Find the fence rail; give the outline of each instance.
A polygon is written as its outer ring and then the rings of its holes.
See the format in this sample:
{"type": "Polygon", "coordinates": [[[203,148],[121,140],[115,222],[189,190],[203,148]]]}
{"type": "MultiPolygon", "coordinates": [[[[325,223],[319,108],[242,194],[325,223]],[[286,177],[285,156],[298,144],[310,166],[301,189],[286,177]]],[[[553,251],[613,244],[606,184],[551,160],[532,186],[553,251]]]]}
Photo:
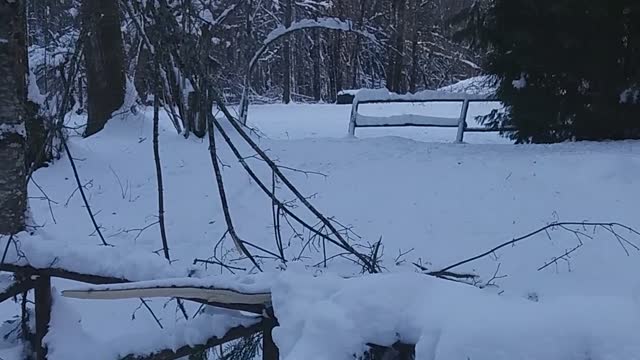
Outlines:
{"type": "Polygon", "coordinates": [[[493,132],[511,130],[508,128],[468,127],[467,120],[470,102],[497,102],[497,99],[487,96],[462,93],[452,93],[433,91],[427,91],[415,94],[401,95],[388,93],[376,90],[359,92],[355,95],[353,100],[348,132],[351,137],[355,136],[356,128],[391,127],[425,127],[458,128],[456,142],[460,143],[464,140],[464,132],[493,132]],[[384,104],[386,103],[461,103],[460,115],[456,118],[450,117],[439,117],[411,114],[407,114],[388,116],[375,116],[363,115],[358,112],[361,104],[384,104]]]}

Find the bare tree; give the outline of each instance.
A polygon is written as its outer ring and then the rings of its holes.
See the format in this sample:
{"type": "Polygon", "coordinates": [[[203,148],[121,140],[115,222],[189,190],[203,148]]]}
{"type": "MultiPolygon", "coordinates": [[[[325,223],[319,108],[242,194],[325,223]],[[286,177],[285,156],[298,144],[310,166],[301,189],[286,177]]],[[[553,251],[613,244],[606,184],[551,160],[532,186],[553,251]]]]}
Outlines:
{"type": "Polygon", "coordinates": [[[0,222],[0,234],[15,234],[25,229],[25,213],[27,202],[26,169],[25,154],[26,150],[25,111],[27,97],[26,84],[27,63],[26,52],[26,30],[24,1],[18,1],[0,0],[0,57],[0,114],[0,168],[0,222]]]}

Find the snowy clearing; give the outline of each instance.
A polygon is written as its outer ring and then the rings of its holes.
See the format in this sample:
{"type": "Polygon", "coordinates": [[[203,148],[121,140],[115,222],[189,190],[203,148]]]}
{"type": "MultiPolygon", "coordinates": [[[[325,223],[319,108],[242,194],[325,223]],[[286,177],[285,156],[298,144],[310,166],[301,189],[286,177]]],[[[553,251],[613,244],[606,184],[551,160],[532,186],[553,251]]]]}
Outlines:
{"type": "MultiPolygon", "coordinates": [[[[416,275],[413,261],[435,270],[481,252],[556,220],[616,222],[639,228],[636,209],[640,199],[636,180],[640,175],[640,142],[514,145],[492,133],[466,134],[467,144],[453,144],[456,129],[359,129],[357,139],[346,139],[350,106],[293,104],[252,106],[248,123],[263,135],[258,142],[320,210],[351,228],[357,241],[370,244],[381,238],[384,249],[383,267],[396,274],[343,281],[334,276],[354,276],[361,270],[339,256],[330,261],[328,271],[322,265],[322,249],[307,249],[301,261],[288,263],[289,272],[272,286],[274,308],[282,325],[275,333],[284,359],[297,359],[316,348],[325,352],[309,359],[343,359],[364,346],[363,341],[395,342],[395,333],[417,344],[418,359],[472,358],[476,359],[631,359],[639,353],[637,334],[640,307],[639,254],[633,247],[625,250],[607,230],[584,229],[591,237],[571,257],[536,270],[576,246],[575,234],[558,231],[540,235],[458,269],[476,274],[486,281],[495,275],[494,285],[482,290],[416,275]],[[359,338],[348,337],[364,316],[371,323],[359,338]],[[311,281],[297,279],[297,272],[315,275],[331,273],[311,281]],[[327,340],[336,345],[330,352],[326,345],[327,340]]],[[[69,142],[92,206],[111,248],[101,247],[83,207],[66,158],[36,172],[34,178],[54,203],[49,204],[33,184],[29,187],[33,219],[40,227],[37,237],[19,239],[27,259],[17,259],[14,248],[9,251],[10,258],[43,267],[50,263],[139,280],[192,276],[199,277],[230,273],[219,266],[192,265],[195,258],[208,259],[225,230],[206,143],[196,138],[185,139],[175,133],[168,119],[163,119],[160,145],[165,181],[166,218],[172,265],[155,253],[161,246],[156,220],[156,191],[149,109],[144,109],[139,116],[127,115],[112,119],[103,131],[87,139],[72,137],[69,142]]],[[[164,307],[162,299],[149,303],[168,330],[159,330],[153,318],[142,309],[131,319],[139,300],[97,301],[57,299],[53,309],[62,306],[62,314],[77,313],[73,319],[54,314],[49,340],[59,343],[49,358],[74,359],[67,342],[86,342],[88,349],[98,341],[110,355],[149,350],[150,344],[130,344],[147,333],[153,345],[182,331],[189,342],[222,330],[217,327],[188,334],[173,305],[164,307]]],[[[240,236],[274,251],[271,205],[226,149],[220,151],[231,209],[240,236]]],[[[292,258],[305,248],[299,239],[291,236],[286,252],[292,258]]],[[[431,116],[455,117],[445,104],[432,107],[431,116]]],[[[372,105],[367,111],[379,115],[396,111],[386,105],[372,105]]],[[[229,239],[221,245],[229,260],[237,258],[229,239]]],[[[16,304],[7,303],[1,308],[5,319],[16,313],[16,304]]],[[[0,357],[11,360],[16,349],[2,345],[0,357]]],[[[53,283],[60,290],[81,286],[66,280],[53,283]]],[[[272,273],[281,265],[265,259],[265,268],[272,273]]],[[[251,268],[246,259],[232,262],[240,268],[251,268]]],[[[203,320],[198,317],[195,329],[203,329],[203,320]]],[[[257,171],[269,179],[266,167],[257,171]]],[[[246,156],[254,155],[247,148],[241,149],[246,156]]],[[[188,304],[190,314],[198,307],[188,304]]]]}

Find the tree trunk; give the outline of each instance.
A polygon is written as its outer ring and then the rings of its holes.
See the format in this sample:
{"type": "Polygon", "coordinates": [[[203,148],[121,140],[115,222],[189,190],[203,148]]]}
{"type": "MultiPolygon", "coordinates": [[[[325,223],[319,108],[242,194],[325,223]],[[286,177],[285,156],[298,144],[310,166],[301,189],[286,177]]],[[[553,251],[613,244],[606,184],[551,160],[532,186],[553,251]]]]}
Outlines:
{"type": "Polygon", "coordinates": [[[318,102],[321,101],[321,63],[321,38],[319,29],[313,29],[313,46],[312,50],[313,68],[313,95],[314,101],[318,102]]]}
{"type": "Polygon", "coordinates": [[[89,136],[102,130],[114,111],[118,109],[123,105],[125,92],[124,53],[118,2],[113,0],[84,0],[82,8],[83,16],[83,22],[89,31],[85,43],[85,65],[87,73],[88,113],[87,127],[84,135],[89,136]]]}
{"type": "Polygon", "coordinates": [[[26,34],[24,1],[14,1],[0,0],[0,57],[0,112],[0,210],[0,234],[14,234],[24,230],[25,226],[25,214],[27,202],[26,169],[25,155],[26,149],[25,126],[25,112],[27,96],[26,87],[26,34]]]}
{"type": "MultiPolygon", "coordinates": [[[[283,44],[283,103],[288,104],[291,100],[291,76],[292,72],[291,59],[291,55],[290,36],[287,36],[283,44]]],[[[284,27],[291,27],[293,11],[292,0],[285,0],[284,13],[284,27]]]]}

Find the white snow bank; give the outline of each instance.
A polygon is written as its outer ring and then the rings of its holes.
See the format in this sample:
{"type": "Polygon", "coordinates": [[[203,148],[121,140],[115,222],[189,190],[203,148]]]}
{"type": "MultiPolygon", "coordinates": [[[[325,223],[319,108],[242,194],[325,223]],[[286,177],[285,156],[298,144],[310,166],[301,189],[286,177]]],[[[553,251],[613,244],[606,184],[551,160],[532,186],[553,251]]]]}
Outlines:
{"type": "Polygon", "coordinates": [[[355,98],[358,102],[371,101],[415,101],[438,100],[484,100],[489,98],[488,95],[464,93],[465,92],[454,92],[442,91],[426,90],[411,94],[399,94],[391,92],[386,89],[361,89],[355,94],[355,98]]]}
{"type": "MultiPolygon", "coordinates": [[[[22,233],[17,238],[17,246],[10,246],[4,263],[22,266],[31,266],[35,268],[56,268],[78,273],[109,277],[120,278],[135,281],[187,276],[188,269],[173,267],[163,258],[152,253],[142,251],[129,246],[121,245],[113,247],[95,245],[88,237],[86,244],[79,241],[59,241],[48,239],[44,233],[33,235],[22,233]]],[[[8,238],[4,238],[0,242],[4,248],[8,238]]]]}
{"type": "Polygon", "coordinates": [[[640,304],[631,298],[613,297],[566,297],[547,302],[534,302],[518,298],[510,298],[488,293],[473,287],[416,274],[389,274],[346,279],[328,276],[312,279],[286,272],[273,288],[274,310],[280,324],[274,331],[274,338],[280,350],[282,359],[295,360],[353,359],[353,354],[363,353],[367,342],[387,346],[399,341],[416,345],[416,360],[460,359],[489,360],[537,359],[544,360],[617,360],[638,359],[640,355],[640,304]]]}
{"type": "Polygon", "coordinates": [[[48,360],[78,360],[82,359],[109,360],[121,358],[129,354],[144,355],[166,349],[175,350],[186,345],[192,346],[205,343],[209,339],[213,337],[221,337],[233,327],[243,326],[247,327],[257,323],[260,319],[241,316],[237,313],[227,312],[214,313],[210,312],[205,312],[192,319],[164,329],[154,328],[136,336],[128,334],[107,342],[89,334],[84,330],[80,316],[67,300],[54,294],[52,313],[49,331],[44,341],[48,348],[48,360]]]}
{"type": "Polygon", "coordinates": [[[484,75],[486,76],[480,76],[469,78],[453,84],[440,88],[439,91],[452,92],[462,92],[472,94],[485,95],[489,96],[495,94],[496,89],[494,77],[484,75]]]}

